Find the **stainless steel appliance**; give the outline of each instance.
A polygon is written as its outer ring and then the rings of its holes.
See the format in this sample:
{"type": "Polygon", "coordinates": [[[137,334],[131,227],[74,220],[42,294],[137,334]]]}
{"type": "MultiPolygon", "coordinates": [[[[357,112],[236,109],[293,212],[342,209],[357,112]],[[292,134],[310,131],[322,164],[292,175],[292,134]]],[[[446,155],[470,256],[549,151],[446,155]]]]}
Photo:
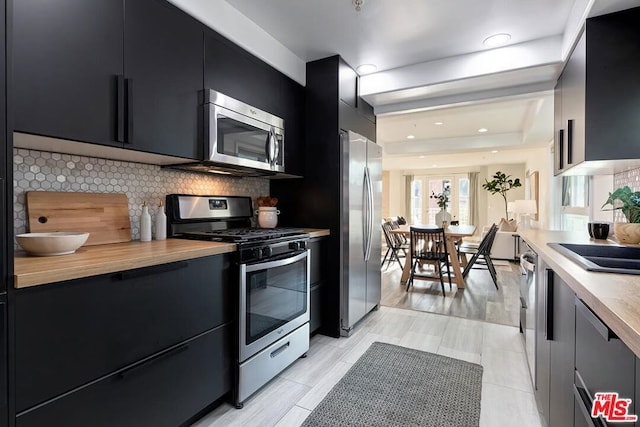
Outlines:
{"type": "Polygon", "coordinates": [[[247,197],[167,195],[168,236],[203,240],[233,242],[237,243],[238,283],[238,318],[237,377],[234,402],[239,409],[245,400],[308,350],[309,346],[309,313],[310,259],[307,244],[309,236],[300,229],[286,228],[262,229],[250,228],[250,219],[252,215],[251,199],[247,197]]]}
{"type": "Polygon", "coordinates": [[[535,345],[536,311],[536,278],[537,254],[530,248],[520,256],[520,265],[521,271],[524,276],[520,283],[520,299],[521,303],[520,316],[520,329],[524,342],[525,348],[525,352],[533,384],[535,384],[535,345]]]}
{"type": "Polygon", "coordinates": [[[201,95],[204,112],[204,162],[174,165],[168,166],[172,168],[248,176],[272,175],[279,172],[284,173],[284,120],[274,115],[256,108],[213,90],[204,90],[201,95]]]}
{"type": "Polygon", "coordinates": [[[342,154],[341,159],[342,188],[341,193],[341,222],[342,238],[340,250],[342,259],[341,292],[341,335],[349,336],[355,324],[368,313],[379,305],[381,296],[381,271],[380,266],[381,238],[382,150],[380,146],[356,133],[343,131],[341,135],[342,154]]]}

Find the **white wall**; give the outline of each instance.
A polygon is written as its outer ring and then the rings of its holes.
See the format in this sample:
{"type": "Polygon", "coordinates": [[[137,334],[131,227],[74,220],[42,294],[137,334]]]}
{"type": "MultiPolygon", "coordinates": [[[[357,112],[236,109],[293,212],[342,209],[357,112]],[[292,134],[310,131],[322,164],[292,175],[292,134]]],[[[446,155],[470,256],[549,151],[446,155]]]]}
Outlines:
{"type": "Polygon", "coordinates": [[[547,147],[539,148],[539,153],[530,157],[527,161],[526,166],[526,170],[530,173],[535,171],[539,171],[538,196],[539,200],[538,211],[538,221],[531,221],[531,228],[551,229],[551,223],[552,210],[554,205],[553,201],[555,196],[552,185],[553,179],[553,163],[552,147],[552,143],[547,147]]]}
{"type": "Polygon", "coordinates": [[[405,208],[405,175],[412,175],[416,176],[423,175],[451,175],[475,171],[479,172],[478,183],[478,193],[479,229],[493,222],[499,222],[504,215],[504,203],[502,197],[498,195],[492,196],[481,187],[485,179],[491,176],[498,170],[521,180],[524,185],[508,192],[508,202],[524,198],[524,187],[525,164],[496,164],[488,166],[466,168],[394,170],[389,170],[389,215],[398,215],[409,216],[405,208]]]}

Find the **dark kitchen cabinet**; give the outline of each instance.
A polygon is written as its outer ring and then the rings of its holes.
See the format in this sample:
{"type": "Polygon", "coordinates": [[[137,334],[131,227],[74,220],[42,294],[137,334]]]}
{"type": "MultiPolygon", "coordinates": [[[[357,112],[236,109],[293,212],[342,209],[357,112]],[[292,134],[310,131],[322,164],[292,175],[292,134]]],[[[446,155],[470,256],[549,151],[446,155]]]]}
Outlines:
{"type": "Polygon", "coordinates": [[[607,167],[613,160],[635,159],[640,157],[640,147],[637,143],[637,136],[640,132],[640,123],[637,119],[637,100],[640,96],[640,82],[637,78],[637,70],[640,66],[640,46],[637,42],[640,32],[637,22],[640,18],[640,7],[591,18],[586,21],[585,29],[568,60],[554,97],[559,98],[561,115],[556,110],[555,127],[555,145],[556,157],[554,171],[557,175],[586,161],[603,161],[597,167],[607,167]]]}
{"type": "MultiPolygon", "coordinates": [[[[16,364],[16,411],[19,413],[133,364],[214,328],[231,323],[234,317],[233,302],[236,293],[232,287],[234,271],[229,253],[225,254],[63,282],[22,289],[17,292],[15,304],[16,364]]],[[[230,378],[220,375],[221,384],[227,384],[230,378]]],[[[230,346],[223,350],[231,353],[230,346]]]]}
{"type": "Polygon", "coordinates": [[[233,327],[223,325],[119,371],[51,402],[17,415],[16,427],[63,426],[67,427],[104,426],[160,426],[175,427],[188,421],[231,388],[230,355],[227,351],[233,336],[233,327]]]}
{"type": "Polygon", "coordinates": [[[281,76],[279,72],[233,43],[213,31],[206,31],[205,36],[204,81],[205,89],[213,89],[262,110],[278,115],[276,111],[280,103],[281,89],[281,76]]]}
{"type": "Polygon", "coordinates": [[[327,250],[328,239],[325,237],[314,238],[309,240],[308,247],[311,251],[310,270],[310,333],[315,333],[323,325],[323,314],[325,310],[326,298],[326,286],[327,250]]]}
{"type": "Polygon", "coordinates": [[[582,300],[575,298],[576,314],[576,324],[575,389],[576,403],[580,408],[580,416],[585,419],[584,410],[590,411],[596,392],[618,392],[620,397],[632,400],[629,410],[629,414],[637,414],[636,397],[635,393],[636,357],[631,351],[582,300]]]}
{"type": "Polygon", "coordinates": [[[574,396],[573,392],[575,357],[575,313],[574,304],[575,294],[567,284],[541,261],[541,280],[537,314],[536,349],[536,398],[542,416],[550,427],[572,426],[574,422],[574,396]]]}
{"type": "Polygon", "coordinates": [[[68,0],[53,2],[38,0],[22,0],[14,3],[14,70],[15,130],[28,133],[169,155],[197,159],[200,153],[198,145],[198,92],[202,87],[202,25],[164,0],[141,0],[135,1],[99,0],[91,2],[68,0]]]}
{"type": "Polygon", "coordinates": [[[354,72],[339,55],[307,63],[305,102],[305,171],[303,179],[271,181],[271,195],[279,198],[280,222],[291,226],[310,227],[328,229],[332,232],[327,238],[327,261],[323,317],[318,332],[331,336],[339,337],[340,332],[340,275],[343,270],[340,248],[342,232],[340,227],[342,186],[340,166],[343,149],[340,142],[340,130],[352,130],[375,142],[376,136],[376,123],[372,108],[357,95],[357,75],[354,82],[354,72]]]}
{"type": "Polygon", "coordinates": [[[118,76],[122,76],[124,71],[123,45],[124,41],[124,7],[122,1],[106,0],[62,0],[53,2],[44,0],[20,0],[13,3],[13,112],[16,131],[107,145],[122,146],[122,142],[118,142],[118,114],[125,114],[118,108],[118,92],[123,91],[122,82],[118,83],[118,76]]]}
{"type": "Polygon", "coordinates": [[[198,94],[203,84],[203,27],[194,19],[163,0],[125,1],[124,54],[124,69],[127,110],[125,143],[130,144],[131,149],[194,159],[201,158],[202,152],[198,137],[198,94]]]}

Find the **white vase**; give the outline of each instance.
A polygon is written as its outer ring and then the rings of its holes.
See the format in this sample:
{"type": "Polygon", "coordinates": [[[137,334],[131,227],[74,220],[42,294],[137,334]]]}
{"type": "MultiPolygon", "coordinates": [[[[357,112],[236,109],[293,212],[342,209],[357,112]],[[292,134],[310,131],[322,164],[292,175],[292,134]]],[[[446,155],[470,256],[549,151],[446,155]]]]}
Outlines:
{"type": "Polygon", "coordinates": [[[445,227],[450,223],[451,219],[451,214],[448,212],[443,208],[441,208],[441,209],[435,216],[435,224],[438,226],[443,226],[445,227]]]}
{"type": "Polygon", "coordinates": [[[260,228],[275,228],[277,224],[278,220],[277,216],[281,212],[275,207],[259,207],[256,213],[258,216],[258,224],[260,228]]]}

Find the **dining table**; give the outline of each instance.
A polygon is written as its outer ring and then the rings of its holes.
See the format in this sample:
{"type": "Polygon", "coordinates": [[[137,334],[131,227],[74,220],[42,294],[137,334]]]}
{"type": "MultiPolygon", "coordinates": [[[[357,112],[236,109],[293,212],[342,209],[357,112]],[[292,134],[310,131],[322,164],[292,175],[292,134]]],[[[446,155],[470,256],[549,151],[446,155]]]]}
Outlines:
{"type": "MultiPolygon", "coordinates": [[[[455,243],[464,237],[469,237],[475,234],[476,228],[474,225],[450,225],[444,228],[446,240],[446,245],[450,260],[450,264],[453,274],[452,281],[460,290],[466,286],[462,274],[462,269],[455,245],[455,243]]],[[[434,229],[442,227],[431,224],[416,224],[410,225],[402,225],[398,228],[390,231],[394,234],[400,234],[404,236],[409,240],[410,238],[410,229],[412,226],[418,228],[430,228],[434,229]]],[[[405,285],[409,278],[411,271],[411,266],[413,262],[411,255],[411,250],[409,250],[404,265],[401,278],[401,284],[405,285]]]]}

